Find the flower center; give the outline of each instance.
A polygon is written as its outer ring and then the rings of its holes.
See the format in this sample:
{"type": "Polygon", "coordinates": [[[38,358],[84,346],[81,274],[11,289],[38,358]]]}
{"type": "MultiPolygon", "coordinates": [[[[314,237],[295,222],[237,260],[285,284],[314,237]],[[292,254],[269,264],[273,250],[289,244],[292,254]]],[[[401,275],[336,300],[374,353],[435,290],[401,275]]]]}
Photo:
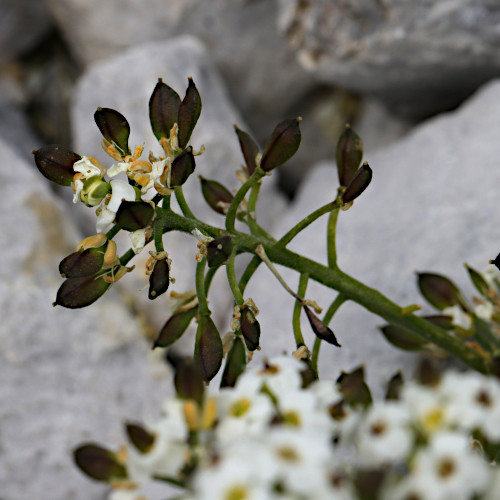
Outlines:
{"type": "Polygon", "coordinates": [[[453,461],[449,458],[444,458],[438,465],[438,475],[443,478],[447,478],[453,474],[455,470],[455,465],[453,461]]]}
{"type": "Polygon", "coordinates": [[[301,424],[301,419],[299,414],[295,412],[291,411],[283,413],[283,423],[290,426],[295,427],[299,427],[301,424]]]}
{"type": "Polygon", "coordinates": [[[251,406],[251,401],[246,398],[241,398],[233,403],[231,406],[230,410],[230,414],[235,417],[240,417],[244,415],[248,411],[251,406]]]}
{"type": "Polygon", "coordinates": [[[246,487],[241,485],[234,485],[227,491],[224,497],[224,500],[244,500],[248,498],[248,491],[246,487]]]}

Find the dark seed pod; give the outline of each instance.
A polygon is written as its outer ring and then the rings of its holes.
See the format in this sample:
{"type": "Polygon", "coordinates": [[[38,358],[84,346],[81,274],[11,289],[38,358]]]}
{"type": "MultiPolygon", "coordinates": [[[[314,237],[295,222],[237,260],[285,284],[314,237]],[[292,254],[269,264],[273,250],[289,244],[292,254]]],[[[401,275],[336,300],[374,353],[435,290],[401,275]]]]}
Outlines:
{"type": "MultiPolygon", "coordinates": [[[[177,156],[173,162],[171,167],[170,180],[170,187],[174,188],[175,187],[183,185],[194,171],[195,169],[195,162],[191,147],[189,147],[178,156],[177,156]]],[[[161,180],[163,184],[163,179],[161,179],[161,180]]]]}
{"type": "Polygon", "coordinates": [[[150,225],[153,219],[154,213],[154,208],[149,203],[142,201],[137,202],[127,201],[122,201],[116,214],[115,222],[122,229],[132,232],[146,227],[150,225]]]}
{"type": "Polygon", "coordinates": [[[420,384],[429,386],[434,387],[438,384],[441,379],[441,373],[436,362],[432,359],[428,357],[422,357],[419,362],[416,368],[415,378],[420,384]]]}
{"type": "Polygon", "coordinates": [[[423,318],[430,322],[436,326],[445,330],[451,330],[454,328],[453,324],[453,320],[450,316],[444,315],[428,315],[423,318]]]}
{"type": "Polygon", "coordinates": [[[130,127],[128,122],[124,116],[116,110],[109,108],[103,108],[99,107],[95,113],[94,116],[95,121],[102,135],[108,142],[117,146],[124,156],[129,155],[130,151],[128,145],[128,141],[130,133],[130,127]]]}
{"type": "Polygon", "coordinates": [[[344,397],[344,400],[351,406],[357,406],[359,405],[367,407],[372,403],[372,398],[369,389],[364,380],[364,368],[361,366],[350,373],[342,372],[337,381],[340,391],[344,397]]]}
{"type": "Polygon", "coordinates": [[[44,177],[57,184],[64,186],[70,186],[73,180],[75,173],[73,169],[74,162],[81,160],[81,156],[62,146],[58,145],[46,145],[33,152],[36,165],[38,169],[44,177]]]}
{"type": "Polygon", "coordinates": [[[91,248],[75,252],[69,255],[62,260],[59,265],[59,272],[63,278],[77,278],[94,276],[102,269],[104,258],[105,244],[101,247],[97,248],[91,248]]]}
{"type": "Polygon", "coordinates": [[[336,158],[339,180],[341,186],[348,186],[353,178],[361,163],[363,152],[363,146],[360,138],[352,129],[348,124],[337,142],[336,158]]]}
{"type": "Polygon", "coordinates": [[[403,377],[401,371],[399,371],[393,375],[388,384],[385,396],[385,400],[399,400],[402,387],[403,387],[403,377]]]}
{"type": "Polygon", "coordinates": [[[168,259],[164,258],[155,262],[153,270],[150,275],[149,280],[149,290],[148,297],[150,300],[154,300],[161,295],[166,292],[169,286],[169,268],[168,259]]]}
{"type": "Polygon", "coordinates": [[[352,480],[356,493],[356,498],[363,500],[377,499],[381,498],[380,493],[385,479],[387,475],[387,471],[383,468],[375,468],[371,469],[357,470],[352,480]]]}
{"type": "Polygon", "coordinates": [[[73,278],[69,278],[64,281],[57,293],[55,302],[53,304],[54,306],[58,305],[71,309],[82,308],[92,304],[104,294],[110,285],[101,277],[89,276],[91,277],[73,278]]]}
{"type": "Polygon", "coordinates": [[[338,347],[341,347],[337,340],[335,335],[332,330],[319,319],[308,307],[304,306],[305,312],[310,324],[313,331],[318,338],[338,347]]]}
{"type": "Polygon", "coordinates": [[[210,381],[218,372],[222,363],[223,353],[223,347],[219,332],[210,316],[202,315],[200,318],[197,331],[197,340],[195,350],[195,361],[200,366],[203,376],[206,381],[210,381]]]}
{"type": "Polygon", "coordinates": [[[140,425],[131,423],[127,423],[125,426],[125,430],[129,440],[140,453],[148,453],[153,445],[156,437],[140,425]]]}
{"type": "Polygon", "coordinates": [[[252,175],[256,168],[257,167],[256,158],[259,152],[259,149],[257,145],[250,136],[249,134],[241,130],[235,125],[234,127],[239,141],[240,146],[245,162],[249,174],[252,175]]]}
{"type": "Polygon", "coordinates": [[[417,273],[418,285],[421,293],[428,302],[436,308],[440,310],[457,305],[464,307],[466,306],[458,288],[449,279],[442,275],[431,273],[417,273]]]}
{"type": "Polygon", "coordinates": [[[202,372],[199,365],[192,360],[187,359],[179,363],[176,370],[174,378],[174,383],[176,390],[178,396],[183,399],[192,400],[196,401],[200,405],[202,404],[204,393],[204,380],[202,372]]]}
{"type": "Polygon", "coordinates": [[[252,309],[248,307],[243,307],[240,312],[241,316],[240,323],[240,328],[247,347],[249,351],[254,351],[259,347],[260,333],[260,324],[256,319],[252,309]]]}
{"type": "Polygon", "coordinates": [[[186,330],[198,311],[197,307],[184,311],[174,313],[165,323],[153,345],[153,348],[160,347],[167,347],[171,345],[181,337],[186,330]]]}
{"type": "Polygon", "coordinates": [[[491,264],[495,265],[499,270],[500,268],[500,254],[498,254],[494,260],[490,260],[490,264],[491,264]]]}
{"type": "Polygon", "coordinates": [[[114,453],[96,444],[86,444],[75,449],[73,453],[75,462],[82,472],[96,480],[107,482],[114,479],[123,479],[127,477],[126,467],[119,462],[114,453]]]}
{"type": "Polygon", "coordinates": [[[192,78],[188,78],[188,87],[184,98],[179,107],[178,114],[178,124],[179,128],[178,133],[178,142],[180,148],[184,149],[187,145],[200,115],[202,106],[201,98],[192,78]]]}
{"type": "Polygon", "coordinates": [[[215,211],[224,215],[227,213],[227,209],[231,203],[234,197],[229,190],[220,183],[216,181],[206,179],[200,176],[201,186],[203,196],[208,205],[215,211]]]}
{"type": "Polygon", "coordinates": [[[421,350],[426,343],[426,340],[403,328],[393,325],[387,325],[380,328],[381,332],[389,343],[401,349],[409,351],[414,351],[421,350]]]}
{"type": "Polygon", "coordinates": [[[174,90],[159,79],[150,98],[149,105],[149,113],[151,126],[154,134],[158,140],[164,137],[168,139],[173,126],[178,120],[178,114],[181,101],[180,97],[174,90]]]}
{"type": "Polygon", "coordinates": [[[243,341],[238,335],[233,340],[232,346],[228,353],[225,368],[222,377],[220,387],[234,387],[239,376],[244,372],[246,365],[246,353],[243,341]]]}
{"type": "Polygon", "coordinates": [[[342,200],[344,203],[348,203],[352,201],[361,195],[363,191],[367,188],[370,183],[372,179],[372,171],[368,164],[365,162],[356,172],[353,177],[346,189],[342,195],[342,200]]]}
{"type": "Polygon", "coordinates": [[[490,295],[490,286],[483,276],[477,271],[466,264],[466,268],[469,274],[470,279],[478,292],[484,297],[488,298],[490,295]]]}
{"type": "Polygon", "coordinates": [[[208,267],[218,267],[226,263],[231,254],[233,248],[231,236],[227,235],[215,239],[208,243],[207,248],[207,259],[208,267]]]}
{"type": "Polygon", "coordinates": [[[301,134],[299,124],[302,118],[299,118],[286,120],[278,124],[274,130],[263,151],[260,166],[266,173],[289,160],[297,151],[301,141],[301,134]]]}

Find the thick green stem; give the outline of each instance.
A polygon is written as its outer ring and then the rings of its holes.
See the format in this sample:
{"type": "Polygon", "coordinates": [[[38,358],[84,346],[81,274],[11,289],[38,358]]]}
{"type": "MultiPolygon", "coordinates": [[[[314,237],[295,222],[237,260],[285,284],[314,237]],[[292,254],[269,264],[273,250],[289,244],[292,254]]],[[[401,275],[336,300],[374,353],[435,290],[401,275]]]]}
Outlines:
{"type": "Polygon", "coordinates": [[[175,195],[180,208],[185,217],[191,218],[192,219],[196,219],[195,215],[193,213],[189,207],[186,201],[183,193],[182,186],[177,186],[174,190],[175,195]]]}
{"type": "MultiPolygon", "coordinates": [[[[300,317],[302,310],[302,302],[296,299],[294,306],[292,323],[295,340],[297,348],[305,344],[304,338],[302,334],[300,321],[300,317]]],[[[296,294],[300,297],[304,297],[307,287],[309,276],[306,272],[300,275],[298,290],[296,294]]]]}
{"type": "Polygon", "coordinates": [[[110,240],[119,232],[121,228],[116,224],[106,233],[106,237],[109,241],[110,240]]]}
{"type": "Polygon", "coordinates": [[[228,280],[228,282],[237,305],[242,305],[244,301],[242,293],[239,287],[235,272],[235,263],[236,249],[233,250],[226,264],[226,268],[228,280]]]}
{"type": "Polygon", "coordinates": [[[337,209],[332,210],[329,217],[327,229],[327,260],[329,268],[338,268],[337,262],[336,243],[336,228],[339,211],[339,208],[335,208],[337,209]]]}
{"type": "Polygon", "coordinates": [[[125,254],[120,257],[120,265],[124,266],[136,255],[134,251],[131,249],[129,249],[125,254]]]}
{"type": "Polygon", "coordinates": [[[161,252],[164,251],[163,240],[163,230],[162,226],[161,221],[156,221],[153,226],[153,235],[155,244],[155,248],[157,252],[161,252]]]}

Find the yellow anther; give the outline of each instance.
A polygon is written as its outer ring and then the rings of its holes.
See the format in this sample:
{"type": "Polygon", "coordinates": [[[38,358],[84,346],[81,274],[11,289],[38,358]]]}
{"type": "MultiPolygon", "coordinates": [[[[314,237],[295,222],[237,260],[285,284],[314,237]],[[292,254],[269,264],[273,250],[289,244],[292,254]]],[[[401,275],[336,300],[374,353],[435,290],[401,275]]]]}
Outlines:
{"type": "Polygon", "coordinates": [[[129,167],[130,171],[135,171],[143,173],[150,173],[152,170],[152,166],[149,162],[142,160],[136,160],[131,163],[129,167]]]}
{"type": "Polygon", "coordinates": [[[77,246],[77,250],[85,250],[91,248],[96,248],[100,247],[105,244],[107,240],[106,235],[102,233],[98,233],[98,234],[90,236],[81,241],[77,246]]]}
{"type": "Polygon", "coordinates": [[[114,144],[109,143],[106,139],[103,139],[101,145],[102,145],[102,149],[110,156],[114,159],[119,162],[123,161],[123,157],[114,144]]]}
{"type": "Polygon", "coordinates": [[[189,400],[184,403],[183,410],[187,426],[190,431],[194,431],[199,429],[199,412],[197,404],[194,400],[189,400]]]}
{"type": "Polygon", "coordinates": [[[214,398],[208,398],[205,402],[203,409],[201,421],[201,429],[204,430],[211,429],[214,425],[216,420],[217,414],[217,409],[216,402],[214,398]]]}

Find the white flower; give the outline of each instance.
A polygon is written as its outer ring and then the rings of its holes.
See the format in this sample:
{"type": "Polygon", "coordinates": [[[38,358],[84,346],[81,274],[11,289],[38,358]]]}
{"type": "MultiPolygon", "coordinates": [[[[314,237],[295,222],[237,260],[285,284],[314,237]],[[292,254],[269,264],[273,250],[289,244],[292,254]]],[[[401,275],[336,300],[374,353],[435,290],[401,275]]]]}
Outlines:
{"type": "Polygon", "coordinates": [[[125,181],[119,179],[115,179],[109,182],[112,188],[111,196],[108,202],[104,201],[99,210],[99,214],[97,218],[96,229],[98,233],[104,233],[108,227],[114,220],[119,207],[122,201],[136,201],[136,193],[133,187],[125,181]]]}
{"type": "Polygon", "coordinates": [[[115,489],[111,491],[109,497],[108,495],[108,500],[146,500],[140,494],[137,490],[121,489],[115,489]]]}
{"type": "Polygon", "coordinates": [[[482,301],[480,304],[476,305],[475,309],[474,307],[474,312],[477,316],[485,321],[490,322],[492,319],[492,317],[495,312],[495,308],[493,304],[491,302],[487,301],[482,301]]]}
{"type": "Polygon", "coordinates": [[[481,273],[482,277],[486,280],[491,289],[495,290],[499,289],[498,288],[497,282],[500,281],[500,271],[495,265],[491,264],[485,268],[481,273]]]}
{"type": "Polygon", "coordinates": [[[361,424],[357,436],[358,451],[361,462],[371,466],[377,466],[396,462],[405,461],[413,446],[413,436],[410,426],[410,414],[406,406],[393,402],[387,402],[372,407],[361,424]]]}
{"type": "Polygon", "coordinates": [[[114,177],[123,172],[125,172],[129,178],[134,179],[141,187],[141,193],[145,194],[151,189],[162,174],[166,165],[170,160],[169,158],[150,162],[138,160],[117,163],[108,168],[107,173],[109,177],[114,177]]]}
{"type": "Polygon", "coordinates": [[[129,233],[129,235],[134,253],[137,254],[141,252],[145,245],[146,241],[146,228],[143,228],[129,233]]]}
{"type": "Polygon", "coordinates": [[[452,325],[461,328],[465,330],[469,330],[472,325],[472,320],[471,315],[467,313],[458,305],[456,305],[443,309],[442,314],[452,317],[452,325]]]}
{"type": "Polygon", "coordinates": [[[74,172],[82,174],[74,182],[75,193],[73,199],[73,203],[77,203],[80,199],[80,195],[84,185],[85,180],[91,177],[95,176],[104,177],[105,171],[95,159],[96,163],[93,163],[91,158],[84,156],[81,159],[74,163],[73,168],[74,172]]]}

